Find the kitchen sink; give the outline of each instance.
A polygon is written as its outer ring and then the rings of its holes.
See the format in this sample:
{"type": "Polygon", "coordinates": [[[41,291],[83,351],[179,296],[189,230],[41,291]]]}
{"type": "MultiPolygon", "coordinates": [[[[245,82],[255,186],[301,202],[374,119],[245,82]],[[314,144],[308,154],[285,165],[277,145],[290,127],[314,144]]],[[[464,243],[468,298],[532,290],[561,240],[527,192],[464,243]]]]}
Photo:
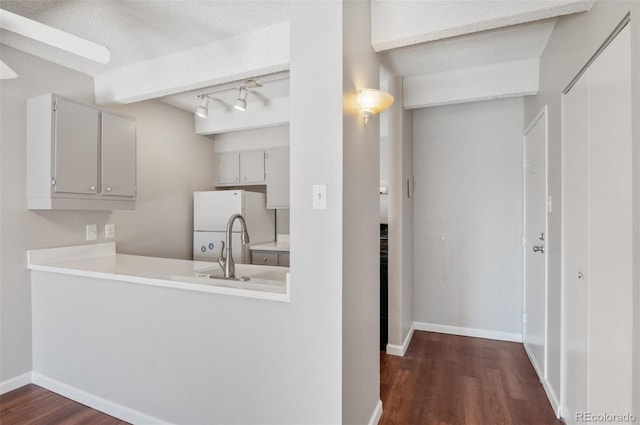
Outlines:
{"type": "Polygon", "coordinates": [[[225,278],[222,269],[218,266],[211,268],[195,270],[171,276],[173,280],[186,282],[228,287],[269,292],[285,293],[287,276],[289,272],[289,268],[246,264],[235,264],[235,278],[225,278]]]}

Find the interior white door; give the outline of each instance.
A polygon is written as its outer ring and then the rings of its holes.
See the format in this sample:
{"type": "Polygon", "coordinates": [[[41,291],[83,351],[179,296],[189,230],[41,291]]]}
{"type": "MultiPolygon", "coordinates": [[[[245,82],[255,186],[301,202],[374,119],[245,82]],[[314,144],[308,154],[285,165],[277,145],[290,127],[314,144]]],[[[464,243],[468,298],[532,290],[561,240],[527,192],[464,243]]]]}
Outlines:
{"type": "Polygon", "coordinates": [[[547,216],[547,116],[545,108],[536,118],[527,129],[524,136],[524,240],[524,303],[523,338],[525,347],[541,380],[546,379],[546,307],[547,281],[546,277],[547,245],[546,237],[547,216]]]}
{"type": "Polygon", "coordinates": [[[564,354],[561,363],[563,374],[562,394],[563,416],[569,424],[576,420],[576,412],[587,412],[588,344],[588,248],[588,88],[587,79],[583,76],[562,99],[562,106],[563,210],[562,214],[563,232],[562,240],[563,264],[562,294],[563,302],[563,316],[562,341],[564,354]]]}

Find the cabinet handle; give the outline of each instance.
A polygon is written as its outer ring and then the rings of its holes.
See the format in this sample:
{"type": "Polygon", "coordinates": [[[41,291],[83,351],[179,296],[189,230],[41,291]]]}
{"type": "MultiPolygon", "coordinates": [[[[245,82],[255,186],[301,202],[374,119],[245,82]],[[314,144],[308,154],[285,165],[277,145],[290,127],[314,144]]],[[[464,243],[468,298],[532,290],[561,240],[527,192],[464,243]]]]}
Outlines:
{"type": "Polygon", "coordinates": [[[234,181],[238,181],[239,180],[237,176],[236,178],[235,176],[234,181]]]}
{"type": "Polygon", "coordinates": [[[246,181],[247,179],[246,175],[244,178],[243,176],[243,181],[246,181]]]}
{"type": "Polygon", "coordinates": [[[96,188],[96,186],[90,186],[89,190],[94,191],[96,188]]]}
{"type": "Polygon", "coordinates": [[[111,187],[106,187],[105,191],[106,190],[108,192],[110,192],[112,190],[111,187]]]}
{"type": "Polygon", "coordinates": [[[267,262],[267,258],[265,257],[263,257],[263,262],[267,262]]]}

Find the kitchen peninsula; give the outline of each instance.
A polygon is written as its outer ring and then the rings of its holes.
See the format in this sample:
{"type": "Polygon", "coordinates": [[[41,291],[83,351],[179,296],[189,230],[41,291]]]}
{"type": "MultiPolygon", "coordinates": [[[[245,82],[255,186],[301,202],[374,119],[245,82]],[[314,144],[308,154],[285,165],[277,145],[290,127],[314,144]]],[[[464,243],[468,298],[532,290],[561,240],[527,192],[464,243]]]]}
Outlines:
{"type": "Polygon", "coordinates": [[[114,242],[63,248],[33,250],[28,253],[28,267],[31,271],[33,358],[32,382],[67,397],[132,423],[202,423],[205,418],[214,422],[218,416],[220,403],[245,398],[259,399],[262,389],[246,388],[239,376],[259,376],[270,383],[283,377],[281,366],[275,359],[288,355],[288,349],[275,342],[286,340],[292,318],[292,306],[289,302],[288,268],[237,264],[237,276],[252,275],[247,282],[201,277],[202,273],[220,268],[214,263],[116,254],[114,242]],[[236,384],[219,386],[220,380],[236,384]],[[252,282],[258,289],[247,289],[252,282]]]}

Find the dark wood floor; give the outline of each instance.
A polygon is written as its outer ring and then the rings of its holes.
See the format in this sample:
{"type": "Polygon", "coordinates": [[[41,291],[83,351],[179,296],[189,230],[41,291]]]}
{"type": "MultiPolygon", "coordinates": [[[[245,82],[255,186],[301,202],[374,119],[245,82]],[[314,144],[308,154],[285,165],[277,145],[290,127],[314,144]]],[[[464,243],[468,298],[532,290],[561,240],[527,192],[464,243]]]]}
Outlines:
{"type": "MultiPolygon", "coordinates": [[[[387,355],[381,352],[381,398],[383,402],[383,414],[379,425],[562,425],[556,418],[533,369],[521,344],[416,331],[405,357],[387,355]]],[[[121,425],[126,423],[34,385],[29,385],[0,396],[0,425],[55,425],[62,424],[121,425]]]]}
{"type": "Polygon", "coordinates": [[[534,370],[521,344],[467,337],[416,331],[405,357],[392,356],[381,352],[381,399],[383,403],[383,413],[380,425],[534,425],[562,425],[561,421],[557,420],[534,370]]]}
{"type": "Polygon", "coordinates": [[[127,423],[54,393],[35,385],[30,384],[0,396],[0,425],[110,425],[126,425],[127,423]]]}

